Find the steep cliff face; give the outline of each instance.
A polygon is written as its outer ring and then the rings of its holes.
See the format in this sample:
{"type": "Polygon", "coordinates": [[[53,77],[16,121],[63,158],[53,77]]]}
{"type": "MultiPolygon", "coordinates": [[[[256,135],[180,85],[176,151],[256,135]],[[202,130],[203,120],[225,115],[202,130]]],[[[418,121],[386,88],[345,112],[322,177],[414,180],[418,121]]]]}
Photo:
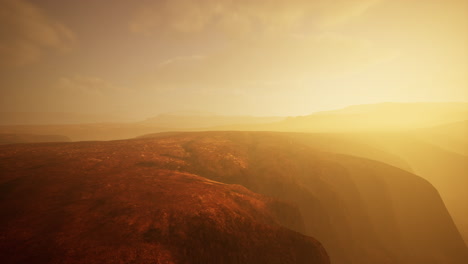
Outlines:
{"type": "Polygon", "coordinates": [[[458,227],[464,237],[466,242],[468,242],[468,194],[465,187],[468,186],[468,156],[454,152],[427,142],[416,135],[395,135],[381,138],[376,136],[367,141],[376,146],[389,153],[400,156],[403,159],[412,167],[414,173],[426,179],[436,187],[458,227]]]}
{"type": "Polygon", "coordinates": [[[405,133],[327,134],[314,134],[300,133],[288,135],[292,141],[305,144],[313,148],[329,152],[342,153],[377,160],[412,172],[429,181],[439,191],[442,198],[464,239],[468,243],[468,194],[465,189],[468,184],[468,157],[462,152],[468,141],[463,137],[465,131],[464,122],[444,126],[405,133]]]}
{"type": "Polygon", "coordinates": [[[464,263],[468,258],[468,252],[461,236],[454,224],[437,190],[427,181],[410,173],[382,163],[371,161],[363,161],[363,159],[338,155],[341,164],[344,165],[358,188],[361,197],[371,221],[373,228],[384,245],[393,252],[399,252],[399,263],[464,263]]]}
{"type": "MultiPolygon", "coordinates": [[[[103,144],[49,144],[13,146],[2,148],[0,186],[1,190],[0,205],[2,212],[0,219],[0,257],[3,263],[263,263],[329,263],[328,256],[321,244],[314,239],[284,228],[282,222],[300,228],[303,224],[296,208],[292,206],[252,192],[241,186],[219,183],[191,174],[154,167],[152,163],[142,161],[140,155],[134,156],[124,148],[133,146],[132,142],[103,144]],[[119,158],[130,153],[125,160],[119,158]],[[294,218],[288,220],[285,214],[294,218]]],[[[161,157],[160,162],[167,162],[161,157]]]]}

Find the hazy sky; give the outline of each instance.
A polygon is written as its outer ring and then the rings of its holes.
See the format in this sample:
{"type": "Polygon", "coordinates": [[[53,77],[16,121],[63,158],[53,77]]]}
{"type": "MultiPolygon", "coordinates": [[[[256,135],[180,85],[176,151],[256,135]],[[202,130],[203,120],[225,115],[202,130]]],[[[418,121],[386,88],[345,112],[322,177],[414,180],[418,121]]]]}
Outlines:
{"type": "Polygon", "coordinates": [[[82,1],[46,0],[0,0],[0,111],[46,111],[127,114],[136,117],[145,117],[164,112],[193,110],[229,114],[274,115],[304,115],[315,111],[342,107],[346,105],[390,101],[468,101],[468,1],[464,0],[243,0],[104,0],[82,1]]]}

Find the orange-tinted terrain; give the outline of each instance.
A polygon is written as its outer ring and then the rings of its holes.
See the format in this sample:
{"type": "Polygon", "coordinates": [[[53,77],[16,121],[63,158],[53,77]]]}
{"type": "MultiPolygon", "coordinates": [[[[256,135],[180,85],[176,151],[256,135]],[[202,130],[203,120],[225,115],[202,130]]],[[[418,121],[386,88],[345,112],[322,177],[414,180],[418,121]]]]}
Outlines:
{"type": "Polygon", "coordinates": [[[329,263],[327,254],[319,242],[312,238],[287,229],[281,225],[302,229],[304,224],[297,209],[293,206],[252,192],[240,185],[219,183],[178,169],[187,163],[178,155],[177,144],[166,140],[159,142],[145,140],[134,145],[132,141],[101,143],[50,144],[8,146],[1,149],[1,238],[0,243],[2,263],[329,263]]]}
{"type": "Polygon", "coordinates": [[[372,160],[318,151],[303,143],[291,140],[291,134],[263,132],[192,132],[157,134],[138,139],[104,142],[48,143],[0,146],[1,196],[1,255],[6,263],[133,263],[279,263],[445,263],[462,264],[468,260],[468,251],[437,191],[425,180],[406,171],[372,160]]]}
{"type": "Polygon", "coordinates": [[[117,0],[81,1],[48,0],[0,0],[0,264],[468,264],[468,0],[145,0],[139,1],[117,0]]]}

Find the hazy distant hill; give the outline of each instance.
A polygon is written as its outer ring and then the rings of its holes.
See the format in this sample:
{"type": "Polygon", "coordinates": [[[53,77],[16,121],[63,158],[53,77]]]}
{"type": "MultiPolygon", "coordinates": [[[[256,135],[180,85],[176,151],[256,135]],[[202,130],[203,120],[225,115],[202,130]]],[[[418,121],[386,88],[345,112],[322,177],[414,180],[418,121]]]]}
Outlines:
{"type": "Polygon", "coordinates": [[[459,122],[451,123],[429,128],[419,129],[411,132],[412,134],[422,139],[426,142],[433,144],[445,149],[464,155],[468,155],[468,120],[459,122]]]}
{"type": "Polygon", "coordinates": [[[369,131],[382,131],[386,132],[404,130],[438,125],[446,123],[464,120],[468,119],[468,103],[381,103],[383,104],[362,105],[352,106],[339,110],[316,113],[308,116],[292,118],[286,120],[278,124],[278,128],[289,130],[297,130],[327,132],[369,131]]]}
{"type": "Polygon", "coordinates": [[[44,135],[57,134],[64,135],[75,141],[111,140],[132,138],[143,134],[174,130],[169,128],[164,128],[149,124],[123,123],[95,123],[91,124],[75,124],[53,125],[28,125],[6,126],[0,126],[0,133],[20,134],[29,133],[40,135],[44,135]]]}
{"type": "MultiPolygon", "coordinates": [[[[306,116],[285,118],[281,117],[224,116],[207,113],[197,113],[187,112],[164,114],[139,122],[81,122],[73,118],[68,119],[64,116],[63,124],[35,125],[0,125],[0,133],[36,134],[43,135],[57,134],[66,136],[75,141],[92,140],[110,140],[131,138],[146,134],[167,131],[218,131],[222,130],[251,131],[286,131],[331,133],[342,132],[383,132],[412,130],[421,128],[438,126],[446,123],[466,121],[468,117],[468,103],[385,103],[381,104],[353,106],[334,111],[321,112],[306,116]]],[[[24,123],[21,118],[9,123],[24,123]]]]}
{"type": "Polygon", "coordinates": [[[448,123],[464,121],[468,119],[468,103],[458,103],[387,103],[351,106],[342,109],[315,113],[305,116],[290,117],[282,121],[271,124],[258,125],[230,126],[215,128],[217,130],[282,131],[313,132],[335,133],[336,132],[383,132],[402,131],[413,129],[436,126],[448,123]]]}
{"type": "Polygon", "coordinates": [[[0,133],[0,145],[6,144],[27,143],[48,142],[67,142],[71,141],[69,137],[57,135],[45,135],[23,134],[6,134],[0,133]]]}
{"type": "MultiPolygon", "coordinates": [[[[241,116],[226,116],[214,115],[207,113],[176,113],[172,114],[159,115],[141,122],[94,122],[90,123],[89,119],[68,118],[65,114],[62,121],[55,119],[55,124],[51,119],[50,123],[44,121],[38,123],[48,123],[40,125],[0,125],[0,133],[19,134],[27,134],[48,135],[55,134],[64,135],[70,138],[74,141],[101,140],[112,140],[133,138],[142,135],[152,133],[167,131],[195,131],[204,130],[223,125],[229,125],[260,124],[276,122],[285,118],[279,117],[263,117],[241,116]]],[[[5,122],[4,123],[22,124],[24,119],[19,118],[15,121],[5,122]]]]}
{"type": "Polygon", "coordinates": [[[0,125],[46,125],[69,124],[95,123],[108,122],[128,122],[132,119],[110,115],[92,114],[75,113],[53,112],[0,112],[0,125]]]}
{"type": "Polygon", "coordinates": [[[189,128],[196,129],[213,127],[217,126],[236,125],[240,125],[259,124],[276,122],[280,121],[284,119],[284,117],[265,117],[243,116],[227,116],[210,114],[188,113],[175,113],[173,114],[164,114],[151,118],[147,119],[142,123],[148,124],[152,124],[157,125],[161,127],[168,127],[177,129],[182,128],[186,129],[189,128]]]}
{"type": "Polygon", "coordinates": [[[425,130],[415,131],[418,132],[423,132],[448,136],[459,140],[468,140],[468,119],[463,121],[451,123],[447,123],[439,126],[428,128],[423,129],[425,130]]]}

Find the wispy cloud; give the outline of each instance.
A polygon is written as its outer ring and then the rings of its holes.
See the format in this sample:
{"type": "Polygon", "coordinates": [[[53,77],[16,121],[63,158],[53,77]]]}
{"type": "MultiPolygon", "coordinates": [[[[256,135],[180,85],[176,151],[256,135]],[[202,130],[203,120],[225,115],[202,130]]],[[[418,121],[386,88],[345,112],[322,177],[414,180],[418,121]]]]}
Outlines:
{"type": "Polygon", "coordinates": [[[367,41],[330,32],[333,28],[361,15],[382,0],[292,0],[288,1],[268,0],[261,1],[249,0],[158,0],[144,6],[131,22],[130,29],[135,32],[150,35],[154,34],[161,41],[171,42],[170,38],[180,43],[180,37],[196,36],[211,44],[220,35],[228,37],[228,41],[213,49],[202,51],[205,56],[177,56],[158,64],[155,71],[142,78],[146,86],[162,90],[182,88],[201,89],[209,89],[216,87],[220,89],[243,88],[257,84],[280,84],[286,86],[293,83],[302,83],[300,80],[340,74],[352,71],[358,71],[387,55],[387,51],[378,50],[367,41]],[[305,26],[313,28],[304,30],[305,26]]]}
{"type": "Polygon", "coordinates": [[[127,90],[126,88],[115,85],[110,82],[97,77],[79,75],[75,75],[70,77],[61,77],[58,81],[58,87],[61,89],[65,89],[69,91],[72,91],[86,94],[97,95],[106,95],[127,90]]]}
{"type": "Polygon", "coordinates": [[[1,37],[0,44],[0,66],[6,67],[21,66],[33,63],[39,60],[46,54],[50,52],[66,52],[73,48],[75,44],[75,37],[72,31],[64,25],[57,21],[47,16],[41,9],[30,3],[24,0],[0,0],[0,33],[1,37]]]}
{"type": "Polygon", "coordinates": [[[280,84],[286,87],[290,84],[299,83],[303,80],[332,77],[359,71],[374,64],[389,59],[391,52],[374,47],[371,42],[359,39],[329,33],[312,36],[302,36],[290,35],[278,37],[252,38],[236,42],[222,50],[217,51],[205,56],[183,57],[177,57],[159,64],[155,71],[148,76],[146,82],[160,89],[189,87],[227,89],[235,88],[243,89],[254,84],[280,84]]]}
{"type": "Polygon", "coordinates": [[[172,58],[164,61],[159,64],[158,67],[161,68],[174,64],[181,62],[194,61],[202,60],[202,59],[206,58],[206,56],[198,55],[193,55],[191,56],[181,56],[172,58]]]}
{"type": "Polygon", "coordinates": [[[332,1],[326,0],[292,0],[288,1],[268,0],[263,1],[245,0],[158,0],[148,6],[144,6],[130,23],[130,29],[135,32],[146,34],[160,34],[195,33],[210,29],[221,31],[226,33],[245,34],[254,32],[259,33],[281,32],[294,30],[306,20],[313,21],[313,26],[324,28],[340,24],[360,15],[374,5],[383,0],[336,0],[332,1]]]}

